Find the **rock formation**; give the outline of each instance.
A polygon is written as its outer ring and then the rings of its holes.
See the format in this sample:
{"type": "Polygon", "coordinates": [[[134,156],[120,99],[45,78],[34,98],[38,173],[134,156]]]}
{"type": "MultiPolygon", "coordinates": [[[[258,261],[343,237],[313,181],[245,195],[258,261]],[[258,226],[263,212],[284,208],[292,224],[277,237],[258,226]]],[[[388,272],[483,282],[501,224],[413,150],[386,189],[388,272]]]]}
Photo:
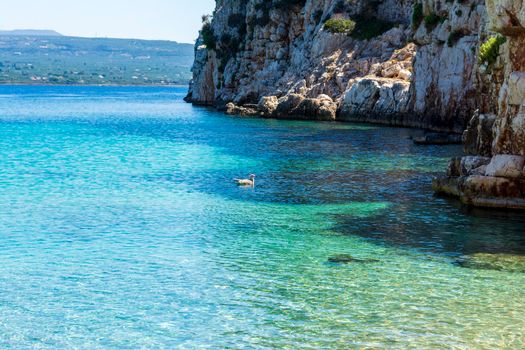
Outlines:
{"type": "Polygon", "coordinates": [[[387,0],[377,1],[355,0],[235,0],[231,1],[219,0],[212,19],[197,41],[193,80],[187,100],[194,103],[212,105],[223,109],[229,102],[242,107],[246,105],[258,106],[249,111],[244,108],[228,108],[229,113],[258,114],[269,117],[373,122],[448,131],[462,132],[476,107],[476,55],[480,25],[486,10],[481,0],[455,2],[433,0],[418,4],[413,0],[387,0]],[[353,19],[357,25],[353,33],[329,31],[325,23],[331,19],[340,20],[353,19]],[[268,109],[268,101],[277,99],[276,106],[268,109]],[[417,7],[421,10],[420,16],[414,16],[417,7]],[[429,24],[426,17],[436,19],[429,24]]]}
{"type": "Polygon", "coordinates": [[[196,57],[187,101],[198,104],[212,105],[231,114],[283,118],[369,122],[423,128],[436,131],[462,133],[468,158],[452,160],[447,178],[434,181],[435,191],[454,195],[471,204],[521,207],[525,192],[522,176],[516,176],[521,161],[515,157],[525,155],[525,0],[469,0],[218,0],[212,18],[204,18],[203,29],[195,47],[196,57]]]}
{"type": "Polygon", "coordinates": [[[525,0],[487,0],[487,9],[488,31],[499,33],[501,37],[493,37],[485,42],[493,46],[485,46],[493,51],[492,61],[484,62],[480,68],[481,96],[480,110],[475,114],[464,134],[465,151],[469,156],[459,159],[454,159],[449,167],[448,177],[434,180],[434,188],[437,192],[457,196],[465,203],[480,206],[525,209],[525,0]],[[477,162],[478,167],[456,167],[458,163],[477,162]]]}

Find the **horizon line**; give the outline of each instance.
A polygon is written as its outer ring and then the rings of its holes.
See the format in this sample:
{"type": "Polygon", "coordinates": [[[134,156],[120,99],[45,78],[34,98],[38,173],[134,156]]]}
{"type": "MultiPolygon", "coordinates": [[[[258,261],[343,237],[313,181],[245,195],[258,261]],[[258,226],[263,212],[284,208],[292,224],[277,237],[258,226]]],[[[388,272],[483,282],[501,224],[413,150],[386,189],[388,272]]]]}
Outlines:
{"type": "MultiPolygon", "coordinates": [[[[4,29],[0,28],[0,32],[6,32],[27,31],[31,31],[54,32],[58,34],[57,37],[85,38],[86,39],[106,39],[129,40],[154,41],[164,41],[173,42],[179,44],[186,44],[195,45],[196,39],[191,42],[184,42],[178,41],[174,39],[161,39],[141,38],[133,37],[103,36],[99,36],[96,33],[95,36],[91,36],[73,35],[63,34],[63,33],[53,29],[40,29],[30,28],[4,29]]],[[[43,37],[54,37],[52,36],[40,35],[43,37]]]]}

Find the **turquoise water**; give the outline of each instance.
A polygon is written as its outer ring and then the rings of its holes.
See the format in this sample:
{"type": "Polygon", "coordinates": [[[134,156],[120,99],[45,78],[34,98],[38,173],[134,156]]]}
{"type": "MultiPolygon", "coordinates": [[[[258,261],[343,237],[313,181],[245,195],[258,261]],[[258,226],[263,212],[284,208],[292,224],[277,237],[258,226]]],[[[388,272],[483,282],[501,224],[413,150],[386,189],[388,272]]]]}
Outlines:
{"type": "Polygon", "coordinates": [[[31,87],[0,87],[0,348],[7,349],[391,349],[466,349],[525,348],[525,268],[507,268],[507,259],[521,266],[525,252],[525,218],[522,214],[469,210],[450,200],[433,197],[428,180],[444,168],[450,156],[462,152],[457,146],[429,147],[414,146],[408,137],[418,131],[361,125],[232,118],[205,108],[196,108],[182,102],[185,88],[31,87]],[[235,187],[231,178],[257,173],[256,189],[235,187]],[[503,266],[463,264],[468,257],[505,259],[503,266]],[[360,260],[346,264],[331,263],[327,259],[344,253],[360,260]]]}

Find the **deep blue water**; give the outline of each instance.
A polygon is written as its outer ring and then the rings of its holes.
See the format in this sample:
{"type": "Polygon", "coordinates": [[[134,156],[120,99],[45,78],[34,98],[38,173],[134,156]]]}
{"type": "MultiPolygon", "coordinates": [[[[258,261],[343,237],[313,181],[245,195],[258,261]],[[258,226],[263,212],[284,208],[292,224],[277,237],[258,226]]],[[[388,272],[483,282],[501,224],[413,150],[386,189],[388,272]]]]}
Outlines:
{"type": "Polygon", "coordinates": [[[184,104],[184,88],[112,87],[0,87],[0,349],[329,349],[373,348],[464,349],[525,348],[525,306],[525,218],[524,214],[468,209],[451,200],[433,197],[429,180],[445,168],[449,157],[462,153],[459,146],[415,146],[409,138],[418,130],[349,124],[265,120],[225,116],[213,110],[184,104]],[[237,188],[230,179],[257,173],[256,188],[237,188]],[[344,253],[364,261],[347,264],[330,263],[328,258],[344,253]],[[457,262],[468,258],[482,263],[466,266],[457,262]]]}

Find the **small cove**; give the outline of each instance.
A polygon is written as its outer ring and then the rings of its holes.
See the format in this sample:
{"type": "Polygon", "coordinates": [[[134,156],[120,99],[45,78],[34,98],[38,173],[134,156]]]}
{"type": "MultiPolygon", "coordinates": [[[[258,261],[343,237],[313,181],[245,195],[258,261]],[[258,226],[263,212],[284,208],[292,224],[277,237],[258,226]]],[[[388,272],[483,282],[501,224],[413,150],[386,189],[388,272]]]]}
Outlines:
{"type": "Polygon", "coordinates": [[[117,87],[0,87],[0,348],[169,348],[338,348],[524,348],[525,274],[515,267],[525,257],[525,216],[521,213],[473,210],[432,194],[429,180],[443,169],[451,156],[462,154],[459,146],[416,146],[409,138],[416,130],[365,125],[235,118],[183,103],[185,88],[117,87]],[[256,189],[237,188],[230,179],[256,172],[256,189]],[[329,259],[343,254],[368,263],[333,263],[329,259]],[[460,263],[472,255],[473,263],[460,263]]]}

